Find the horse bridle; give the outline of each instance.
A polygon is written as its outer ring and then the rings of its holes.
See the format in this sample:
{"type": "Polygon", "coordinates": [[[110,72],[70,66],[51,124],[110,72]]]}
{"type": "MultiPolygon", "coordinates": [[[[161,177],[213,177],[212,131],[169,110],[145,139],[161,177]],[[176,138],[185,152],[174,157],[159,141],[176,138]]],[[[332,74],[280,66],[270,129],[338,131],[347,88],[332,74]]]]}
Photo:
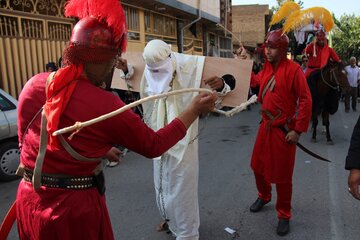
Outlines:
{"type": "Polygon", "coordinates": [[[320,69],[322,81],[328,86],[334,90],[340,91],[339,90],[340,84],[336,75],[334,71],[335,71],[334,69],[330,69],[330,80],[332,80],[334,78],[336,85],[336,86],[331,85],[331,84],[324,79],[323,73],[323,69],[320,69]]]}

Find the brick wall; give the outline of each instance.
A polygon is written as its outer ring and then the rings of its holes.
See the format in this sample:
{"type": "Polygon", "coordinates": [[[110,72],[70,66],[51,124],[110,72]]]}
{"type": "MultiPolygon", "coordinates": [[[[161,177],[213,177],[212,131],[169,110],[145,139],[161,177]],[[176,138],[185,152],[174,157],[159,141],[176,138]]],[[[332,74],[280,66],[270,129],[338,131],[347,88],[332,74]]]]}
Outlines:
{"type": "MultiPolygon", "coordinates": [[[[266,22],[266,18],[269,14],[269,5],[261,5],[255,4],[257,5],[232,5],[232,31],[236,36],[236,37],[240,39],[244,45],[251,46],[255,47],[257,43],[262,43],[264,39],[267,29],[266,22]]],[[[234,44],[237,45],[238,41],[234,40],[234,44]]]]}

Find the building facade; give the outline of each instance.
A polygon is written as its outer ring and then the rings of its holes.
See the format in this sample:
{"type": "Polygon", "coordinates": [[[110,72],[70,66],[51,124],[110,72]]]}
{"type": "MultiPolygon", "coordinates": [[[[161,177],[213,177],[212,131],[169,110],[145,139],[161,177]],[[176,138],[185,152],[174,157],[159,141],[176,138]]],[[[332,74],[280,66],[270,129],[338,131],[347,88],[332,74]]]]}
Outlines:
{"type": "Polygon", "coordinates": [[[231,41],[231,36],[217,25],[221,24],[231,28],[231,0],[154,0],[123,0],[122,2],[125,8],[129,30],[129,38],[128,51],[142,51],[148,41],[152,39],[161,39],[172,45],[172,50],[188,54],[227,57],[231,57],[232,46],[231,41]]]}
{"type": "MultiPolygon", "coordinates": [[[[225,57],[232,57],[232,38],[225,29],[231,30],[231,0],[122,0],[128,27],[128,44],[127,51],[143,51],[146,43],[152,39],[161,39],[172,45],[172,50],[188,54],[225,57]]],[[[44,71],[46,63],[51,62],[57,63],[62,54],[62,52],[70,38],[72,29],[75,23],[73,19],[64,18],[64,5],[67,0],[0,0],[0,87],[13,96],[17,98],[25,83],[31,76],[44,71]]]]}
{"type": "Polygon", "coordinates": [[[232,5],[232,16],[233,24],[232,22],[233,32],[237,39],[233,38],[233,43],[235,49],[239,46],[239,39],[244,46],[250,47],[254,48],[263,43],[268,28],[269,22],[271,19],[269,5],[264,5],[255,4],[251,5],[232,5]]]}

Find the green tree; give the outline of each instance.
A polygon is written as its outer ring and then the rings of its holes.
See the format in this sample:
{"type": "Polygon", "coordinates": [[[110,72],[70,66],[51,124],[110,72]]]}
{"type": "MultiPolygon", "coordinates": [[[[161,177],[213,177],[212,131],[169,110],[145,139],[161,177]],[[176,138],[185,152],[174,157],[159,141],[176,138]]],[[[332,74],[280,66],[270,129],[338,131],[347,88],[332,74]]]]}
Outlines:
{"type": "Polygon", "coordinates": [[[359,61],[360,59],[360,16],[356,17],[354,14],[350,15],[343,14],[339,19],[334,18],[336,26],[333,32],[333,47],[341,59],[345,62],[347,62],[351,56],[355,56],[359,61]]]}

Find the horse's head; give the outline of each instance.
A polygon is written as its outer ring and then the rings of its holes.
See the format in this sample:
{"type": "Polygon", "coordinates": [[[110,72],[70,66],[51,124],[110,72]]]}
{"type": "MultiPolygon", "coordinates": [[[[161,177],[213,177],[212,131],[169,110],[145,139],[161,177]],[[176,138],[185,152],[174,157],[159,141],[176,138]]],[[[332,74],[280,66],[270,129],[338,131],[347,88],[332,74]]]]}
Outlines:
{"type": "Polygon", "coordinates": [[[344,64],[341,62],[331,62],[331,60],[326,66],[325,65],[324,72],[328,73],[328,78],[327,78],[330,84],[334,86],[338,86],[343,90],[350,87],[349,82],[348,83],[346,72],[344,68],[344,64]]]}

